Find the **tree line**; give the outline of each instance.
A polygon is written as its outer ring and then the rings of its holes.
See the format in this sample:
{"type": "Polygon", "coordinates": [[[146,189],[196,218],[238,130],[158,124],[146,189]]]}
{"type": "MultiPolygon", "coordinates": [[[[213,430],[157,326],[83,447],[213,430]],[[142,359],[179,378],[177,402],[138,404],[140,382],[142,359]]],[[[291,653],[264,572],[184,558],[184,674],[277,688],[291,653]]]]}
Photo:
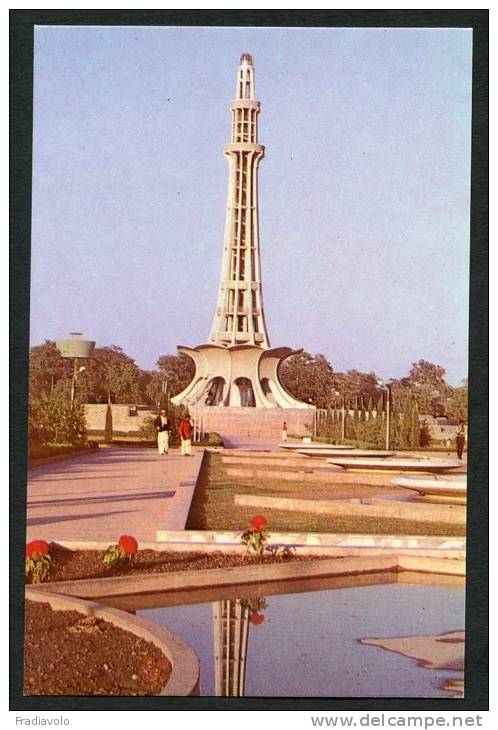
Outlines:
{"type": "MultiPolygon", "coordinates": [[[[84,369],[77,376],[74,402],[71,407],[72,363],[62,358],[53,341],[48,340],[30,350],[29,399],[29,441],[76,443],[85,437],[83,403],[120,403],[149,405],[156,409],[162,398],[165,402],[183,390],[193,378],[196,369],[192,359],[185,355],[163,355],[158,358],[155,371],[143,369],[120,347],[113,345],[96,348],[91,359],[82,362],[84,369]]],[[[279,376],[285,388],[295,397],[322,409],[335,410],[344,402],[346,409],[359,413],[345,424],[349,438],[377,443],[381,438],[372,435],[374,420],[368,413],[385,413],[387,393],[378,383],[379,377],[373,372],[365,373],[354,369],[344,372],[336,371],[324,355],[300,352],[285,360],[280,367],[279,376]],[[368,431],[368,439],[362,438],[362,429],[368,431]]],[[[402,415],[412,412],[467,420],[467,383],[455,388],[446,383],[444,368],[422,359],[413,364],[407,376],[390,382],[390,410],[402,415]]],[[[392,446],[396,445],[396,436],[394,432],[392,446]]],[[[375,428],[380,434],[380,421],[375,428]]],[[[395,430],[398,419],[393,420],[395,430]]]]}
{"type": "MultiPolygon", "coordinates": [[[[387,417],[387,406],[380,398],[374,410],[371,398],[367,408],[356,406],[352,409],[342,409],[331,408],[317,412],[316,425],[316,436],[327,442],[335,442],[350,443],[361,448],[384,448],[386,443],[387,417]]],[[[416,402],[412,400],[406,400],[401,412],[395,402],[392,408],[389,403],[389,440],[390,448],[396,449],[425,447],[431,445],[431,432],[426,420],[420,417],[416,402]]]]}
{"type": "Polygon", "coordinates": [[[420,414],[467,420],[467,406],[468,390],[466,380],[458,387],[451,386],[445,381],[446,372],[444,368],[422,359],[412,365],[408,375],[400,379],[394,379],[385,386],[379,386],[379,376],[373,372],[366,373],[353,369],[346,372],[335,371],[326,357],[322,354],[312,355],[306,351],[289,357],[280,367],[279,376],[284,386],[298,399],[312,404],[319,408],[334,408],[341,404],[343,399],[348,409],[369,410],[371,401],[372,409],[385,410],[387,398],[386,387],[389,387],[390,407],[402,412],[414,404],[420,414]]]}

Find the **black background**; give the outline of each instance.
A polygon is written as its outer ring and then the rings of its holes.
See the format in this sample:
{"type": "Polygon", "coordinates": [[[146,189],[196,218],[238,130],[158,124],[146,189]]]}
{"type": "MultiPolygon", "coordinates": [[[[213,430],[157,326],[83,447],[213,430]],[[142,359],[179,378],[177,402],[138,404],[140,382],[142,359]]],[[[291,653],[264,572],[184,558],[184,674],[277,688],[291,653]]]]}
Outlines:
{"type": "Polygon", "coordinates": [[[10,244],[11,297],[10,302],[10,558],[10,710],[55,710],[213,710],[305,710],[321,713],[340,710],[387,711],[476,711],[488,708],[488,10],[448,10],[309,10],[10,10],[10,57],[11,61],[10,124],[11,221],[10,244]],[[298,26],[347,27],[461,27],[473,29],[470,316],[469,367],[468,547],[467,554],[465,690],[465,699],[252,698],[66,697],[22,697],[24,559],[26,512],[26,442],[29,339],[29,314],[33,57],[33,25],[64,25],[298,26]]]}

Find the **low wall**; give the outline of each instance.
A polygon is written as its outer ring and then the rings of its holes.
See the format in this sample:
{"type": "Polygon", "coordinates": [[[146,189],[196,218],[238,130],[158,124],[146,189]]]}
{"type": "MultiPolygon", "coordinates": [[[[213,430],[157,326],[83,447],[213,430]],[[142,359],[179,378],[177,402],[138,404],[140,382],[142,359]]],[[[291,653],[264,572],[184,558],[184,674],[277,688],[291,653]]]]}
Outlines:
{"type": "MultiPolygon", "coordinates": [[[[138,434],[142,425],[146,418],[157,415],[155,411],[132,404],[111,404],[113,423],[113,431],[134,434],[138,434]]],[[[105,431],[105,425],[107,409],[107,404],[84,404],[87,428],[88,431],[105,431]]]]}
{"type": "Polygon", "coordinates": [[[422,555],[406,555],[396,551],[382,554],[371,554],[298,562],[288,561],[279,563],[241,566],[229,568],[215,568],[191,571],[86,579],[42,584],[35,590],[44,597],[55,594],[83,598],[87,600],[99,600],[108,605],[117,605],[138,610],[166,605],[178,605],[191,602],[206,602],[221,599],[231,595],[266,595],[289,592],[289,587],[298,581],[304,589],[323,590],[329,587],[345,587],[390,582],[418,583],[420,575],[424,584],[450,585],[463,587],[465,576],[465,562],[462,558],[422,555]],[[195,601],[190,600],[189,593],[196,593],[195,601]],[[329,586],[331,580],[336,581],[336,585],[329,586]]]}
{"type": "Polygon", "coordinates": [[[466,524],[466,506],[447,504],[414,504],[410,502],[401,502],[374,500],[355,503],[344,501],[332,501],[263,496],[246,494],[240,495],[235,494],[234,499],[235,505],[272,509],[327,515],[367,517],[381,517],[405,520],[415,522],[429,522],[462,525],[466,524]]]}
{"type": "MultiPolygon", "coordinates": [[[[465,537],[424,536],[388,536],[371,534],[359,535],[355,534],[277,533],[271,532],[269,545],[292,546],[293,551],[298,555],[340,557],[352,557],[364,555],[380,555],[395,551],[400,555],[408,555],[465,561],[465,537]]],[[[241,543],[241,533],[209,532],[207,539],[204,531],[187,531],[161,530],[157,542],[140,542],[140,548],[175,553],[219,553],[247,555],[247,547],[241,543]]],[[[110,543],[101,541],[80,541],[64,540],[53,544],[72,550],[94,550],[105,551],[110,543]]]]}
{"type": "MultiPolygon", "coordinates": [[[[272,530],[270,542],[273,544],[286,545],[304,549],[299,551],[312,553],[318,548],[360,551],[369,550],[394,551],[415,551],[418,555],[422,552],[438,555],[448,552],[460,558],[464,558],[466,547],[466,537],[442,536],[359,534],[353,533],[322,533],[278,532],[272,530]]],[[[167,550],[175,544],[188,546],[195,551],[204,546],[216,547],[226,549],[229,545],[239,551],[241,544],[241,531],[195,530],[174,531],[170,530],[158,530],[156,534],[157,544],[162,544],[162,549],[167,550]]],[[[76,544],[64,542],[67,546],[76,549],[76,544]]]]}
{"type": "Polygon", "coordinates": [[[206,450],[199,451],[194,449],[193,458],[188,461],[193,461],[193,473],[190,479],[179,482],[176,486],[174,496],[169,500],[168,507],[163,523],[163,529],[174,529],[172,530],[184,529],[188,519],[192,501],[199,478],[204,462],[206,450]]]}

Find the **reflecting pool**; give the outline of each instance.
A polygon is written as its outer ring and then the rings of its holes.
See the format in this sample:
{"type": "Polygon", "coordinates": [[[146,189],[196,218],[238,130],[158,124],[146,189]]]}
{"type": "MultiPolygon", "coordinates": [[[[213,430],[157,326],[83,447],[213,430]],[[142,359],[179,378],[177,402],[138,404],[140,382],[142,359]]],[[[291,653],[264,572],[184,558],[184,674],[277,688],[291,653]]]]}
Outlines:
{"type": "Polygon", "coordinates": [[[220,596],[214,601],[141,610],[137,614],[175,632],[193,648],[201,661],[201,695],[297,697],[316,696],[339,697],[448,697],[459,695],[444,688],[463,685],[463,641],[451,633],[464,631],[464,591],[458,588],[392,583],[385,585],[371,585],[300,592],[289,592],[277,595],[244,595],[220,596]],[[419,651],[423,636],[428,637],[428,653],[431,645],[438,647],[445,641],[451,651],[461,652],[460,659],[439,661],[439,668],[430,667],[419,651]],[[401,637],[418,637],[404,642],[408,646],[417,646],[417,654],[399,653],[396,642],[376,643],[361,643],[361,640],[397,639],[401,637]],[[449,633],[448,639],[439,635],[449,633]]]}

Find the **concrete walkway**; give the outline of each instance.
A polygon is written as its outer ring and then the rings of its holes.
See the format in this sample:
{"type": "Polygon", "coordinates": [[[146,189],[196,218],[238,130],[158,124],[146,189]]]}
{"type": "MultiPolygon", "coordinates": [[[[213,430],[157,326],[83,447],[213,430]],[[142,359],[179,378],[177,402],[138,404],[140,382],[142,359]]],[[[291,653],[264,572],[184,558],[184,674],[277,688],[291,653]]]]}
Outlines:
{"type": "Polygon", "coordinates": [[[156,449],[136,448],[106,448],[67,460],[44,465],[30,470],[28,474],[27,539],[44,539],[48,541],[69,540],[99,540],[115,542],[120,534],[131,534],[141,541],[155,541],[157,529],[184,529],[185,502],[191,503],[186,492],[192,492],[202,458],[203,450],[193,450],[193,457],[181,457],[179,450],[170,449],[168,456],[160,456],[156,449]]]}

